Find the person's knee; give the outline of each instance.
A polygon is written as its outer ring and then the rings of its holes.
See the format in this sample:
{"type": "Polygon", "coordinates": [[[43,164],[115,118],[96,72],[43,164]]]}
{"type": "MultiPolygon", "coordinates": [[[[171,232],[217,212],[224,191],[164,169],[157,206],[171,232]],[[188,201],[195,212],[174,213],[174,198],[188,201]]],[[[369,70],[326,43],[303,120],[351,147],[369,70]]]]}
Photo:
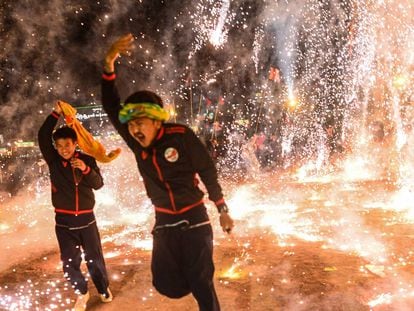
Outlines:
{"type": "Polygon", "coordinates": [[[88,254],[88,256],[85,252],[85,256],[84,259],[87,264],[94,265],[99,265],[103,263],[105,261],[103,257],[98,254],[88,254]]]}
{"type": "Polygon", "coordinates": [[[175,284],[170,284],[159,282],[153,280],[153,285],[158,292],[163,295],[168,297],[169,298],[176,299],[181,298],[191,293],[190,289],[186,288],[182,286],[178,286],[175,284]]]}
{"type": "Polygon", "coordinates": [[[75,266],[81,263],[82,259],[82,255],[81,251],[79,247],[65,247],[61,249],[60,254],[60,258],[62,263],[66,263],[70,265],[75,265],[75,266]]]}
{"type": "Polygon", "coordinates": [[[80,267],[82,259],[77,257],[71,258],[73,257],[69,257],[61,256],[61,262],[64,269],[77,269],[80,267]]]}

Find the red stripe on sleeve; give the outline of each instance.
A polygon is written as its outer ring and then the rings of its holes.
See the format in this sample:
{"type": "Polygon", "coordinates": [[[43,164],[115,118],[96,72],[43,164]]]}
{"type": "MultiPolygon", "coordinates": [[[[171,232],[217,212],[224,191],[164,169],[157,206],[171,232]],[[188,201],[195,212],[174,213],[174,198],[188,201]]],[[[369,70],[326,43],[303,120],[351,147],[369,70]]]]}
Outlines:
{"type": "Polygon", "coordinates": [[[221,199],[215,202],[214,202],[216,206],[218,206],[224,203],[225,203],[224,198],[221,198],[221,199]]]}
{"type": "Polygon", "coordinates": [[[110,81],[115,80],[116,76],[116,74],[115,73],[109,74],[103,73],[102,78],[105,80],[110,81]]]}

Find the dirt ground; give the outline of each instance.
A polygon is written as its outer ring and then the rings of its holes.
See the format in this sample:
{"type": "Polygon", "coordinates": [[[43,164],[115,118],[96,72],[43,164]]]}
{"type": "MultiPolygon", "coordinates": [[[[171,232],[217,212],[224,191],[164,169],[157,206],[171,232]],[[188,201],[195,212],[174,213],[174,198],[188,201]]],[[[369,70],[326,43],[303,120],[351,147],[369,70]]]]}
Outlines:
{"type": "MultiPolygon", "coordinates": [[[[229,200],[237,226],[232,235],[228,236],[218,230],[216,214],[212,216],[215,233],[215,258],[216,270],[215,283],[222,310],[252,310],[256,311],[277,310],[379,310],[414,310],[414,278],[413,251],[414,225],[408,214],[409,210],[400,207],[395,199],[402,190],[384,181],[344,182],[335,181],[289,182],[269,177],[260,182],[246,183],[230,189],[229,200]]],[[[176,300],[169,299],[158,294],[151,285],[150,264],[151,250],[138,247],[132,247],[127,238],[124,243],[114,242],[110,237],[128,230],[128,226],[115,224],[101,228],[104,249],[114,300],[108,304],[101,303],[92,284],[90,288],[92,296],[88,304],[88,310],[178,310],[183,311],[197,310],[197,305],[191,296],[176,300]]],[[[70,287],[63,279],[56,245],[50,247],[28,256],[3,270],[0,275],[0,309],[5,310],[70,310],[75,298],[70,287]]],[[[131,239],[141,235],[143,228],[131,233],[131,239]]],[[[14,256],[9,250],[6,256],[14,256]]],[[[53,241],[53,232],[49,232],[53,241]]]]}

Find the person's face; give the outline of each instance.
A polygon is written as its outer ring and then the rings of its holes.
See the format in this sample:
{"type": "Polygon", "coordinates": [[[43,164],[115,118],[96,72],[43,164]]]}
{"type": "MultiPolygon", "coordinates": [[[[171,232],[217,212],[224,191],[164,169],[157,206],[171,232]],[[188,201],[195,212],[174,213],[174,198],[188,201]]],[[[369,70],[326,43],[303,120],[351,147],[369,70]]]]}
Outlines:
{"type": "Polygon", "coordinates": [[[70,160],[73,156],[75,152],[76,146],[76,141],[74,141],[70,138],[60,138],[55,141],[55,147],[57,151],[60,156],[67,160],[70,160]]]}
{"type": "Polygon", "coordinates": [[[158,131],[161,127],[161,121],[155,120],[146,117],[137,118],[132,120],[128,122],[128,128],[129,132],[140,144],[144,148],[149,146],[153,141],[157,135],[158,131]]]}

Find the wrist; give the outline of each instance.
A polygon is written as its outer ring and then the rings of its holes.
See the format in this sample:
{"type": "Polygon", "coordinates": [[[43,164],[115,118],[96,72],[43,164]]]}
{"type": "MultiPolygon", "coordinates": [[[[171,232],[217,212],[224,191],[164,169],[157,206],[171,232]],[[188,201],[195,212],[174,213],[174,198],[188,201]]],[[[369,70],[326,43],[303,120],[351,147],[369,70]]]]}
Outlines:
{"type": "Polygon", "coordinates": [[[56,111],[58,110],[53,109],[51,113],[55,118],[59,119],[60,115],[61,115],[61,111],[56,111]]]}
{"type": "Polygon", "coordinates": [[[113,61],[109,61],[105,60],[104,63],[104,72],[107,74],[113,74],[115,69],[114,68],[114,63],[113,61]]]}
{"type": "Polygon", "coordinates": [[[224,213],[228,213],[229,211],[229,210],[228,206],[224,203],[222,204],[221,204],[218,206],[217,207],[218,211],[220,214],[224,213]]]}
{"type": "Polygon", "coordinates": [[[89,173],[90,171],[90,167],[86,165],[84,170],[82,170],[82,172],[84,175],[89,173]]]}

